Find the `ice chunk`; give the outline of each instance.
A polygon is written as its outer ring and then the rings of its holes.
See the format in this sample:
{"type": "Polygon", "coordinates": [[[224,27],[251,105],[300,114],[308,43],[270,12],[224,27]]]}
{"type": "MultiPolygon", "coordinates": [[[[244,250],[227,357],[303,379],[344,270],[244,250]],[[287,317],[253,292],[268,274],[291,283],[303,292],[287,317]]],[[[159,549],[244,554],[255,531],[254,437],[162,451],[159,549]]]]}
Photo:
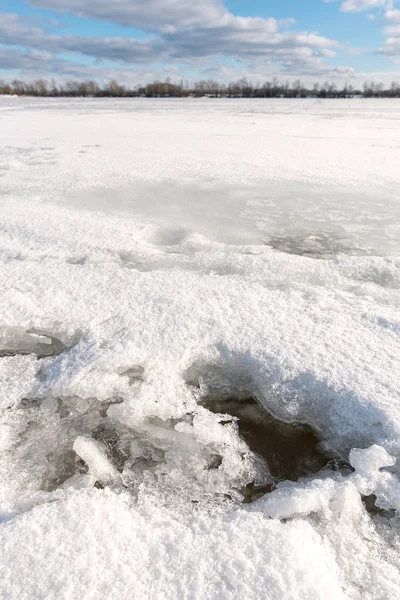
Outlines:
{"type": "Polygon", "coordinates": [[[118,483],[120,480],[120,475],[118,471],[108,459],[105,445],[98,441],[84,436],[79,436],[74,443],[73,448],[80,458],[88,465],[90,474],[103,484],[106,485],[113,483],[118,483]]]}
{"type": "Polygon", "coordinates": [[[376,444],[367,449],[352,449],[349,456],[350,462],[357,474],[368,476],[374,474],[383,467],[392,466],[396,463],[396,459],[389,454],[383,447],[376,444]]]}

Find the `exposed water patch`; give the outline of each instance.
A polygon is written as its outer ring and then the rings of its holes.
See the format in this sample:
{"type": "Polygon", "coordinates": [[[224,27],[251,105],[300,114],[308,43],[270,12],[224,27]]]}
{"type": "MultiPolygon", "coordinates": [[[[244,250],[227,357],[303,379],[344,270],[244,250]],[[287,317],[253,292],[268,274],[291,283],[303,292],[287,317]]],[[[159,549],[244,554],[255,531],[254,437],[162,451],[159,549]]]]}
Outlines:
{"type": "Polygon", "coordinates": [[[91,433],[91,438],[101,443],[104,447],[109,460],[114,467],[120,472],[122,472],[125,464],[130,455],[130,445],[128,440],[126,439],[124,444],[124,438],[114,425],[111,423],[103,422],[91,433]]]}
{"type": "Polygon", "coordinates": [[[309,477],[329,465],[333,467],[335,456],[324,449],[322,445],[322,441],[315,430],[308,424],[297,422],[283,422],[261,407],[254,396],[242,397],[229,396],[219,398],[212,395],[202,399],[201,404],[214,413],[225,415],[226,419],[221,423],[228,423],[234,421],[237,425],[239,434],[244,440],[252,452],[261,457],[266,464],[272,479],[266,486],[259,486],[254,482],[250,482],[242,491],[245,501],[252,501],[265,493],[273,491],[279,481],[287,480],[295,481],[303,477],[309,477]]]}
{"type": "MultiPolygon", "coordinates": [[[[13,478],[22,493],[26,490],[51,492],[59,488],[109,487],[117,492],[125,490],[138,500],[142,494],[146,497],[153,495],[157,500],[167,504],[197,505],[210,506],[215,505],[249,503],[274,490],[279,482],[309,478],[319,472],[340,471],[345,477],[354,471],[348,461],[326,449],[320,436],[309,424],[297,422],[284,422],[276,418],[261,406],[254,395],[229,396],[212,394],[201,397],[201,410],[217,416],[217,420],[211,421],[219,439],[206,441],[196,438],[196,411],[174,420],[163,420],[149,417],[135,424],[128,425],[109,413],[110,406],[123,403],[124,399],[116,397],[103,402],[95,398],[64,397],[24,398],[18,408],[20,435],[9,458],[13,478]],[[223,442],[223,431],[230,432],[223,442]],[[242,441],[237,445],[235,441],[236,435],[242,441]]],[[[372,517],[394,517],[394,511],[378,508],[375,496],[362,496],[363,504],[372,517]]],[[[134,369],[136,377],[140,372],[134,369]]]]}
{"type": "Polygon", "coordinates": [[[372,517],[377,516],[386,518],[390,519],[396,516],[396,509],[384,509],[377,506],[376,502],[377,498],[375,494],[372,494],[367,496],[362,495],[362,501],[367,511],[372,517]]]}
{"type": "MultiPolygon", "coordinates": [[[[18,422],[19,435],[11,453],[1,460],[10,461],[6,471],[13,472],[18,493],[43,490],[50,491],[60,488],[111,487],[115,492],[126,490],[136,499],[154,497],[155,501],[170,505],[212,505],[249,503],[274,490],[280,482],[311,478],[323,470],[325,477],[336,471],[347,477],[353,470],[346,457],[329,450],[320,434],[308,423],[296,421],[286,422],[274,416],[259,401],[254,383],[245,368],[234,359],[231,363],[195,364],[185,373],[186,383],[191,386],[198,405],[193,411],[176,419],[162,419],[149,416],[139,420],[129,421],[129,406],[114,406],[125,403],[124,398],[116,396],[103,401],[96,398],[58,397],[23,398],[13,418],[18,422]]],[[[128,378],[128,385],[139,385],[146,375],[141,364],[119,370],[120,377],[128,378]]],[[[391,516],[377,508],[373,498],[363,498],[364,503],[370,515],[391,516]]]]}
{"type": "Polygon", "coordinates": [[[343,455],[327,446],[322,435],[312,424],[290,418],[286,421],[283,413],[279,419],[259,400],[261,392],[257,390],[257,385],[248,371],[244,362],[245,357],[231,356],[226,360],[217,360],[213,363],[194,362],[187,370],[184,375],[187,384],[192,387],[194,395],[200,405],[218,416],[221,425],[235,427],[237,434],[245,443],[250,453],[259,458],[259,463],[269,475],[269,481],[263,486],[257,478],[248,482],[241,490],[245,502],[251,502],[266,493],[273,491],[278,483],[284,481],[294,481],[311,477],[323,470],[327,472],[339,471],[344,475],[349,475],[353,470],[347,458],[347,452],[343,455]]]}
{"type": "MultiPolygon", "coordinates": [[[[285,421],[276,417],[259,402],[254,382],[237,359],[232,358],[227,362],[219,362],[208,364],[194,363],[185,374],[187,383],[192,386],[198,402],[204,408],[218,416],[221,426],[235,427],[238,434],[253,455],[259,458],[258,466],[262,469],[260,478],[256,468],[256,477],[240,489],[243,503],[250,503],[275,490],[279,483],[299,481],[303,479],[324,478],[337,473],[346,478],[351,477],[356,469],[348,454],[348,450],[332,450],[324,443],[324,439],[311,424],[294,420],[285,421]],[[265,483],[260,483],[263,471],[269,474],[269,480],[265,483]]],[[[377,502],[376,496],[372,494],[368,496],[360,495],[365,508],[372,518],[381,518],[390,519],[396,515],[393,509],[382,509],[377,502]]]]}

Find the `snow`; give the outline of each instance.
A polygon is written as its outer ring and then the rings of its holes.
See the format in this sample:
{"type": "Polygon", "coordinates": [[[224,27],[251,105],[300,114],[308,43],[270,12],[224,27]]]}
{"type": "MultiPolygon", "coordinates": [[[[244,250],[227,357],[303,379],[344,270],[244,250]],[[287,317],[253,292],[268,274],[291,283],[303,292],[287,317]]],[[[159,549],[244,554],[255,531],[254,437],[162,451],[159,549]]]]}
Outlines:
{"type": "Polygon", "coordinates": [[[0,284],[2,291],[0,327],[0,591],[4,598],[268,598],[400,598],[399,492],[400,416],[399,338],[400,332],[400,133],[400,103],[394,100],[296,101],[19,99],[0,98],[0,284]],[[251,504],[242,504],[240,490],[250,482],[269,483],[268,465],[248,448],[234,419],[211,412],[201,402],[206,394],[246,398],[252,395],[277,418],[308,423],[319,433],[325,449],[349,460],[355,471],[326,469],[297,481],[285,481],[251,504]],[[376,514],[367,512],[363,499],[374,494],[376,514]]]}
{"type": "Polygon", "coordinates": [[[185,521],[153,511],[142,515],[124,498],[105,492],[81,492],[73,496],[42,504],[4,524],[1,533],[1,551],[10,567],[2,582],[8,598],[57,597],[75,597],[82,592],[85,598],[211,598],[220,597],[272,598],[328,598],[334,600],[345,597],[336,578],[333,558],[324,552],[323,541],[307,523],[297,522],[283,524],[265,519],[262,515],[240,511],[211,517],[203,515],[185,521]],[[15,592],[15,583],[28,568],[30,573],[28,586],[15,592]],[[290,560],[298,547],[301,539],[302,552],[294,563],[290,560]],[[31,555],[26,556],[26,547],[31,548],[31,555]]]}

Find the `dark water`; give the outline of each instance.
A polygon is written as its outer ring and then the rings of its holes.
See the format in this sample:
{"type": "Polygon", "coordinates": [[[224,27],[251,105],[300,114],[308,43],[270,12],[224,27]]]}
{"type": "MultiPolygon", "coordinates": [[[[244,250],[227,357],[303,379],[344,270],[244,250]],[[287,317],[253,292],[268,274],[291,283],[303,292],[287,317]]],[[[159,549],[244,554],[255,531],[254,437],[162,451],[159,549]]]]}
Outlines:
{"type": "Polygon", "coordinates": [[[259,405],[254,396],[239,398],[233,396],[217,398],[213,396],[203,400],[201,404],[214,413],[228,415],[227,423],[231,417],[236,417],[240,434],[251,451],[262,457],[266,462],[271,475],[273,479],[272,483],[261,488],[252,483],[242,490],[245,501],[251,501],[263,494],[272,491],[278,481],[286,480],[295,481],[302,477],[309,476],[318,472],[329,464],[333,468],[340,468],[338,458],[324,449],[318,434],[310,425],[298,422],[284,422],[278,419],[259,405]]]}

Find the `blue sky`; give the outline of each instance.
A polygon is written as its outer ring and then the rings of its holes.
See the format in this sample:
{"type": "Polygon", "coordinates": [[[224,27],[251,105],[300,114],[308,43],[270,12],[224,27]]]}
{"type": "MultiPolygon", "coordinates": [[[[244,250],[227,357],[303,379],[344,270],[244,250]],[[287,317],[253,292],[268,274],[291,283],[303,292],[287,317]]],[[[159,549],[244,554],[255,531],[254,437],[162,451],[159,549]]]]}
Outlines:
{"type": "Polygon", "coordinates": [[[400,80],[400,0],[225,0],[84,0],[0,0],[0,77],[7,79],[16,78],[95,79],[103,81],[115,77],[122,82],[134,85],[157,79],[215,79],[226,82],[242,77],[260,82],[276,77],[287,80],[300,79],[305,82],[332,80],[359,83],[368,79],[383,81],[400,80]]]}

